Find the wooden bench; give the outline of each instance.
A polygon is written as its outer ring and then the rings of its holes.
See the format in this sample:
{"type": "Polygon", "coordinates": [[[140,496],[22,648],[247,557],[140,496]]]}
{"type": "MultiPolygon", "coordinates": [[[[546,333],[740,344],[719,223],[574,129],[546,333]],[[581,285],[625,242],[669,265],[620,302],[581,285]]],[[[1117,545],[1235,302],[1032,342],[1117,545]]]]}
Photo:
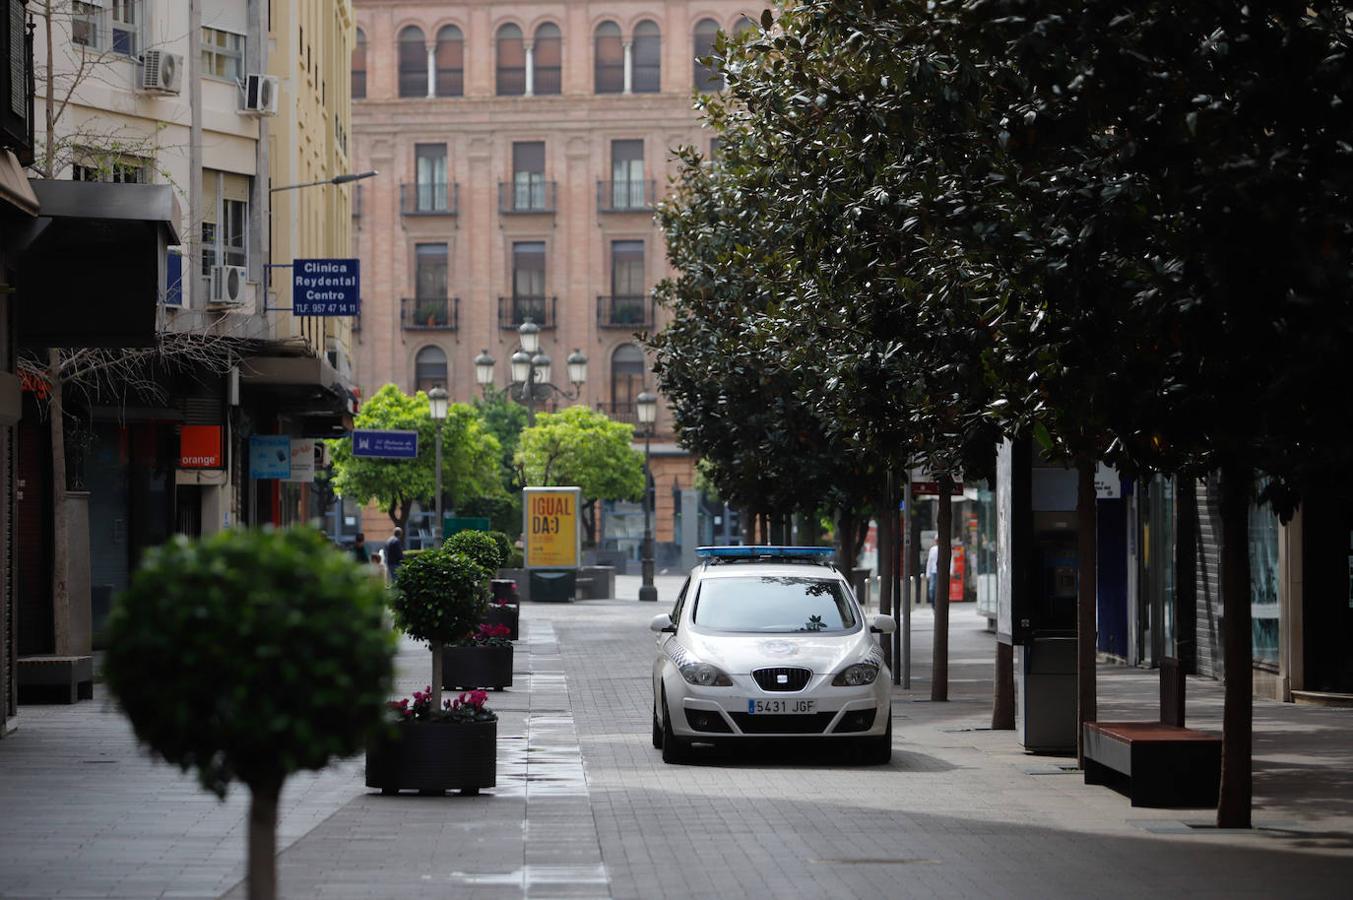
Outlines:
{"type": "Polygon", "coordinates": [[[1084,783],[1113,785],[1126,779],[1126,791],[1134,807],[1213,807],[1217,805],[1221,762],[1221,738],[1194,730],[1158,722],[1097,722],[1084,725],[1084,783]]]}

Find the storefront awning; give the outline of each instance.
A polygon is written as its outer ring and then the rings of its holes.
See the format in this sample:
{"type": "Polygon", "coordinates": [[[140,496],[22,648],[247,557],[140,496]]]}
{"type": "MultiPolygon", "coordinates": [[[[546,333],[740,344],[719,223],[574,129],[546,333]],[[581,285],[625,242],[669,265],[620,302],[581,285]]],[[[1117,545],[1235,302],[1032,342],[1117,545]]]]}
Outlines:
{"type": "Polygon", "coordinates": [[[142,346],[154,342],[157,306],[164,296],[168,248],[181,242],[176,228],[180,210],[171,186],[44,180],[32,180],[31,185],[39,203],[39,216],[16,233],[13,250],[18,270],[18,339],[24,346],[142,346]]]}
{"type": "Polygon", "coordinates": [[[337,371],[326,359],[319,356],[250,356],[239,363],[241,389],[252,394],[266,394],[265,407],[274,414],[300,423],[303,437],[328,437],[351,430],[355,403],[354,395],[337,371]]]}

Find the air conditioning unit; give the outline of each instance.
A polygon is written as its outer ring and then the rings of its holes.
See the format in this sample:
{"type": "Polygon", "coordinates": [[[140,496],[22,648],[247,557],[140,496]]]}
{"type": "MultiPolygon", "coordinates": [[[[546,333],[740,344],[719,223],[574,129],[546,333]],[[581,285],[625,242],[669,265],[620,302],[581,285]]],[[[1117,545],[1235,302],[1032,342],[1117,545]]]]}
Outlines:
{"type": "Polygon", "coordinates": [[[215,305],[241,305],[245,300],[246,268],[237,266],[214,266],[211,270],[210,292],[208,298],[209,303],[215,305]]]}
{"type": "Polygon", "coordinates": [[[249,74],[242,84],[241,113],[261,116],[276,116],[278,109],[278,99],[280,79],[276,76],[257,74],[249,74]]]}
{"type": "Polygon", "coordinates": [[[183,56],[161,50],[148,50],[143,54],[140,72],[140,90],[165,94],[180,94],[182,85],[184,64],[183,56]]]}

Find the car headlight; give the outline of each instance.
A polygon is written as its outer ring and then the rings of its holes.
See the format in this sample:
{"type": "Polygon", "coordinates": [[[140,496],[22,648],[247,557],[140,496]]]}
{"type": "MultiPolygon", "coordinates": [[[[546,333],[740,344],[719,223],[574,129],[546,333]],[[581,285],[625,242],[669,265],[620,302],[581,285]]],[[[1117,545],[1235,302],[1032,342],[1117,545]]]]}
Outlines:
{"type": "Polygon", "coordinates": [[[831,684],[837,686],[858,686],[872,684],[877,678],[879,671],[879,667],[872,663],[859,663],[848,666],[835,676],[831,684]]]}
{"type": "Polygon", "coordinates": [[[689,683],[702,686],[731,686],[732,682],[730,677],[720,669],[707,663],[689,663],[680,667],[680,672],[684,679],[689,683]]]}

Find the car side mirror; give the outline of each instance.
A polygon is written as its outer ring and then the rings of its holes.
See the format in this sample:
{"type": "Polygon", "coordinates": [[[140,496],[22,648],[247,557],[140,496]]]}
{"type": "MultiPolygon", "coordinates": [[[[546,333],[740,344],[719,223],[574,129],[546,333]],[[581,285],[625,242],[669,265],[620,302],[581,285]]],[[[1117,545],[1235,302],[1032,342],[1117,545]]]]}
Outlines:
{"type": "Polygon", "coordinates": [[[657,633],[675,633],[676,629],[675,624],[672,622],[670,614],[664,613],[656,616],[650,621],[650,630],[657,633]]]}
{"type": "Polygon", "coordinates": [[[870,624],[870,630],[874,633],[889,634],[895,632],[897,628],[896,621],[892,615],[884,614],[879,614],[871,617],[870,624]]]}

